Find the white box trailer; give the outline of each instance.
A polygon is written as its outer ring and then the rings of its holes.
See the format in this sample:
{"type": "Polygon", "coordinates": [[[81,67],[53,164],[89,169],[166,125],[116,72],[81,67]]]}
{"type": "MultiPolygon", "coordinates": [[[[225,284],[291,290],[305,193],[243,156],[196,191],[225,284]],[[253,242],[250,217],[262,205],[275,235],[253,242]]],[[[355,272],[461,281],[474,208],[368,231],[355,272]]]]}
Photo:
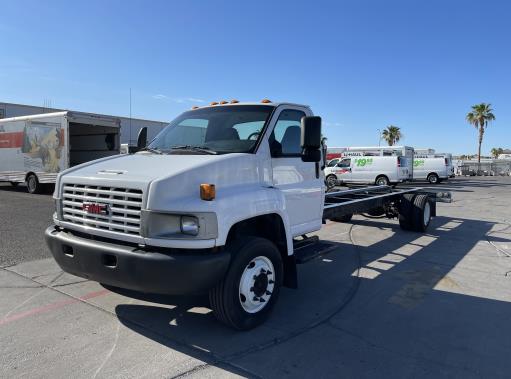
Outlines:
{"type": "Polygon", "coordinates": [[[426,180],[432,184],[437,184],[444,180],[448,180],[449,178],[454,176],[454,168],[452,160],[452,155],[449,153],[436,153],[432,154],[424,153],[418,153],[416,152],[414,156],[414,163],[413,180],[426,180]]]}
{"type": "Polygon", "coordinates": [[[29,193],[39,193],[44,186],[55,182],[58,173],[70,167],[101,158],[119,154],[120,142],[120,120],[116,118],[79,112],[64,111],[60,112],[0,119],[0,181],[7,181],[16,186],[20,183],[26,183],[29,193]]]}
{"type": "Polygon", "coordinates": [[[386,146],[384,147],[348,147],[341,153],[341,157],[339,161],[332,160],[329,165],[325,168],[325,179],[328,186],[331,187],[338,183],[360,183],[369,184],[386,185],[413,180],[413,164],[414,148],[406,146],[386,146]]]}

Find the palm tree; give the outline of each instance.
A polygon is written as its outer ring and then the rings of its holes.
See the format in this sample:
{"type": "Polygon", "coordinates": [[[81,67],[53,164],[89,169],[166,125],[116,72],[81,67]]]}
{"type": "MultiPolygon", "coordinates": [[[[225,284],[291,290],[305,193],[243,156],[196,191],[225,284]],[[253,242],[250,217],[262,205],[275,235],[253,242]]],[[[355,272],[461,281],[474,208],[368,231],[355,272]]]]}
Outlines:
{"type": "Polygon", "coordinates": [[[382,138],[387,142],[389,146],[392,146],[400,140],[403,136],[401,132],[399,127],[391,125],[389,125],[382,133],[382,138]]]}
{"type": "Polygon", "coordinates": [[[495,117],[493,113],[493,109],[491,108],[491,104],[487,103],[480,103],[482,104],[472,105],[472,111],[467,114],[466,117],[467,122],[472,125],[477,129],[479,133],[478,142],[478,161],[479,169],[480,171],[481,148],[483,138],[485,129],[488,125],[489,121],[495,120],[495,117]]]}
{"type": "Polygon", "coordinates": [[[499,155],[503,153],[503,149],[501,148],[492,148],[491,151],[492,156],[496,159],[497,159],[499,155]]]}

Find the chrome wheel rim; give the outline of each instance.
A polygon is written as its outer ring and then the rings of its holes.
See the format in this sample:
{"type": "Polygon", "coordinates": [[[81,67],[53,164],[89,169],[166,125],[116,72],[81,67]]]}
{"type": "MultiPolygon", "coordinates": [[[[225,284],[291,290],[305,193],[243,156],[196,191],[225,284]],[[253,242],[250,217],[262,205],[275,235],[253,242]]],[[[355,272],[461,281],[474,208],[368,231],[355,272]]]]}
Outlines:
{"type": "Polygon", "coordinates": [[[242,308],[249,313],[256,313],[262,310],[268,303],[275,287],[275,271],[271,260],[264,256],[258,256],[250,261],[245,268],[240,279],[239,292],[239,298],[242,308]]]}
{"type": "Polygon", "coordinates": [[[387,183],[386,179],[382,178],[379,178],[377,181],[377,185],[387,185],[387,183]]]}

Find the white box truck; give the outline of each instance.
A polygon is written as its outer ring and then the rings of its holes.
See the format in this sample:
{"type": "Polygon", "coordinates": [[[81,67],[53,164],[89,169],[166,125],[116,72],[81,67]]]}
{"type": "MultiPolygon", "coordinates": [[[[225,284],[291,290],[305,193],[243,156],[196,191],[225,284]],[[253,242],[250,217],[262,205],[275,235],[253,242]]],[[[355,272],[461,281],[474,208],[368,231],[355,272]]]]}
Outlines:
{"type": "Polygon", "coordinates": [[[388,146],[386,147],[348,147],[341,153],[341,157],[334,165],[332,160],[329,165],[325,168],[325,179],[328,187],[332,187],[338,184],[356,183],[386,185],[409,181],[413,179],[413,162],[414,148],[406,146],[388,146]]]}
{"type": "Polygon", "coordinates": [[[437,184],[454,176],[454,168],[452,160],[452,155],[448,153],[414,153],[414,159],[413,180],[426,180],[432,184],[437,184]]]}
{"type": "Polygon", "coordinates": [[[210,306],[218,320],[236,329],[250,329],[262,323],[269,315],[277,300],[281,286],[297,288],[297,264],[306,262],[332,248],[332,244],[306,234],[319,230],[326,219],[348,221],[355,212],[370,212],[398,218],[402,229],[424,232],[435,214],[437,201],[449,201],[450,194],[429,192],[415,188],[395,190],[387,186],[376,186],[325,194],[323,170],[326,150],[321,148],[321,119],[313,115],[309,106],[265,101],[261,103],[231,103],[198,108],[181,114],[144,149],[134,154],[123,154],[73,167],[59,174],[54,194],[56,208],[52,225],[45,232],[46,241],[57,263],[66,272],[111,286],[151,293],[182,295],[209,292],[210,306]]]}
{"type": "Polygon", "coordinates": [[[96,159],[119,154],[120,138],[120,120],[116,118],[96,115],[79,112],[63,111],[54,113],[0,119],[0,181],[6,181],[15,186],[21,183],[26,183],[28,191],[32,193],[40,192],[44,186],[55,182],[58,173],[68,168],[96,159]]]}

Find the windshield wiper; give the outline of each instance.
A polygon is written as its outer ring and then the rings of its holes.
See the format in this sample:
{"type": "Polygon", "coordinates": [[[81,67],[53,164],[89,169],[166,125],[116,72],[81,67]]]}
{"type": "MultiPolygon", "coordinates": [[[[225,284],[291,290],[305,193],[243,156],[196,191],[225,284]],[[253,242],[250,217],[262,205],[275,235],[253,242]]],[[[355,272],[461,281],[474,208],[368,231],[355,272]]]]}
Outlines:
{"type": "Polygon", "coordinates": [[[195,146],[191,145],[180,145],[178,146],[171,146],[170,149],[173,150],[190,150],[200,152],[206,154],[210,154],[215,155],[218,153],[208,147],[195,146]]]}
{"type": "Polygon", "coordinates": [[[163,153],[160,149],[148,147],[146,147],[138,151],[146,151],[151,152],[157,154],[163,154],[163,153]]]}

